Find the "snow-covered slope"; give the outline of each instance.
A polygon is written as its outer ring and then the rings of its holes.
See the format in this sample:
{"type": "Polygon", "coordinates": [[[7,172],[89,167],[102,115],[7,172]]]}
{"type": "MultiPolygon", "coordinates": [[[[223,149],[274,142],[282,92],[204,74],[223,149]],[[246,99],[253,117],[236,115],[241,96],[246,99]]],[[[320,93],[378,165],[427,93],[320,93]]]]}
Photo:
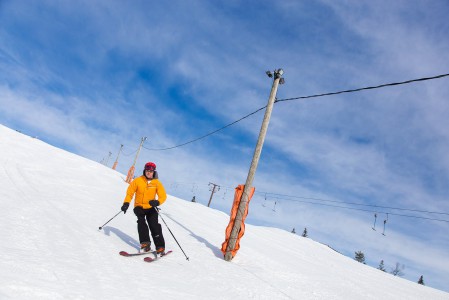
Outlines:
{"type": "MultiPolygon", "coordinates": [[[[188,261],[161,220],[168,248],[173,249],[174,253],[160,261],[150,264],[142,262],[142,257],[125,258],[118,255],[119,250],[136,251],[138,244],[136,219],[131,210],[126,214],[120,214],[100,231],[98,227],[119,212],[127,186],[123,175],[102,165],[54,147],[0,125],[0,193],[1,197],[0,256],[0,299],[386,299],[449,299],[449,294],[399,278],[354,261],[317,242],[279,229],[247,225],[240,250],[232,262],[224,262],[220,249],[229,217],[225,213],[171,196],[161,208],[164,219],[190,259],[188,261]]],[[[159,174],[162,182],[171,174],[159,174]]]]}

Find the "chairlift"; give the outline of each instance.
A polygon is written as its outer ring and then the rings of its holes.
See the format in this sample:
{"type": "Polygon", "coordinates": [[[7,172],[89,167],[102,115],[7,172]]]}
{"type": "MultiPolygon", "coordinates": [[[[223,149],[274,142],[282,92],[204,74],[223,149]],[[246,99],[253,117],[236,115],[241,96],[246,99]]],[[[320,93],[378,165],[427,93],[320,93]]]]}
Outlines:
{"type": "Polygon", "coordinates": [[[385,229],[388,218],[388,212],[386,215],[386,219],[384,221],[383,233],[381,234],[385,236],[385,229]]]}
{"type": "Polygon", "coordinates": [[[377,213],[375,213],[374,216],[374,224],[372,228],[375,232],[376,231],[375,227],[376,227],[377,213]]]}
{"type": "Polygon", "coordinates": [[[225,200],[225,197],[227,193],[228,189],[226,188],[223,194],[222,199],[225,200]]]}
{"type": "Polygon", "coordinates": [[[176,191],[178,187],[178,184],[176,183],[172,183],[170,186],[172,190],[176,191]]]}
{"type": "Polygon", "coordinates": [[[193,196],[195,196],[195,194],[196,184],[194,183],[193,182],[191,191],[193,196]]]}

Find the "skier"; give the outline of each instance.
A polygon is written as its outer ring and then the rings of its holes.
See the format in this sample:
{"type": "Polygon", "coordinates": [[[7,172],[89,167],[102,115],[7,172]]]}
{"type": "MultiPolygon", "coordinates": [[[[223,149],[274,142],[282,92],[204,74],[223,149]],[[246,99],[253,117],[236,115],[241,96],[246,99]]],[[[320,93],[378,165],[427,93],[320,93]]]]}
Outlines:
{"type": "Polygon", "coordinates": [[[151,251],[151,242],[149,234],[150,229],[157,253],[164,254],[165,250],[165,241],[162,232],[162,228],[158,221],[158,212],[156,211],[156,207],[164,203],[167,197],[165,189],[161,182],[159,181],[155,163],[149,162],[144,165],[143,175],[134,179],[129,186],[121,209],[125,214],[133,197],[135,196],[134,203],[134,212],[137,217],[138,231],[141,251],[147,252],[151,251]]]}

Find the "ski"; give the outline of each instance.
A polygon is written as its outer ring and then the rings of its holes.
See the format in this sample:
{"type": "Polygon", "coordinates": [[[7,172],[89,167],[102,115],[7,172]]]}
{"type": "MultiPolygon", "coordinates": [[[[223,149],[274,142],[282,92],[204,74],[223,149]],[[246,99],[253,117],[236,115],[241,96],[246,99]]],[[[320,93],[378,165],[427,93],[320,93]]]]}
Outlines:
{"type": "Polygon", "coordinates": [[[166,252],[165,253],[160,255],[155,252],[151,252],[153,253],[153,257],[151,256],[145,257],[144,260],[146,262],[153,262],[173,252],[174,251],[170,250],[166,252]]]}
{"type": "Polygon", "coordinates": [[[130,257],[143,255],[147,255],[154,254],[152,253],[156,251],[141,252],[135,253],[129,253],[125,251],[120,251],[119,253],[121,256],[130,257]]]}

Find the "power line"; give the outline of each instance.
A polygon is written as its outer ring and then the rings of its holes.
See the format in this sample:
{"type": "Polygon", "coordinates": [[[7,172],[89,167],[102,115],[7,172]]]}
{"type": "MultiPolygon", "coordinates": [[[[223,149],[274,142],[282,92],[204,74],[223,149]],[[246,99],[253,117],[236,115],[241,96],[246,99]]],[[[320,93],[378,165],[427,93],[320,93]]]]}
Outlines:
{"type": "Polygon", "coordinates": [[[449,223],[449,220],[432,218],[420,216],[408,215],[401,214],[389,212],[377,211],[365,209],[349,207],[335,205],[322,203],[303,201],[298,200],[298,202],[302,202],[312,204],[325,206],[338,208],[354,210],[369,212],[376,213],[384,213],[390,215],[413,218],[429,220],[433,221],[437,221],[449,223]]]}
{"type": "Polygon", "coordinates": [[[299,97],[282,99],[277,100],[276,102],[289,101],[293,100],[304,99],[320,97],[340,94],[347,93],[356,92],[365,90],[376,89],[385,87],[392,86],[407,84],[415,82],[424,81],[442,78],[448,76],[449,76],[449,74],[440,74],[442,75],[437,75],[435,76],[409,80],[401,82],[398,82],[366,87],[355,89],[346,90],[335,92],[326,93],[307,96],[303,96],[299,97]]]}
{"type": "MultiPolygon", "coordinates": [[[[449,76],[449,73],[430,77],[426,77],[415,79],[399,82],[383,84],[375,86],[371,86],[360,88],[340,91],[313,95],[282,99],[276,99],[274,103],[280,102],[304,99],[321,97],[334,95],[346,93],[356,92],[366,90],[376,89],[390,86],[394,86],[407,84],[415,82],[437,79],[449,76]]],[[[250,113],[243,117],[216,130],[204,135],[184,143],[170,147],[164,148],[148,148],[144,146],[142,147],[148,150],[155,151],[160,151],[169,150],[181,147],[195,142],[201,140],[233,125],[253,115],[266,108],[266,106],[264,106],[251,113],[250,113]]]]}
{"type": "MultiPolygon", "coordinates": [[[[312,201],[299,200],[285,199],[287,198],[272,197],[278,200],[281,200],[299,202],[309,204],[319,205],[324,206],[338,208],[353,210],[368,212],[375,213],[381,213],[389,215],[393,215],[403,217],[415,218],[420,219],[435,221],[444,222],[449,223],[449,220],[443,219],[432,218],[423,216],[412,215],[408,215],[390,212],[376,210],[372,210],[360,208],[351,207],[336,205],[323,203],[311,202],[312,201]]],[[[431,213],[438,214],[449,215],[448,213],[433,212],[427,211],[423,211],[411,209],[406,209],[389,207],[365,204],[344,202],[338,201],[324,200],[320,199],[310,198],[296,196],[296,198],[300,198],[316,200],[335,202],[343,204],[348,204],[375,207],[389,209],[396,209],[405,211],[409,211],[425,213],[431,213]]]]}
{"type": "Polygon", "coordinates": [[[147,149],[148,150],[157,151],[168,150],[180,147],[197,141],[203,139],[220,131],[237,123],[260,111],[266,107],[267,106],[264,106],[253,112],[231,123],[209,133],[205,135],[190,141],[175,146],[164,148],[148,148],[144,146],[143,148],[147,149]]]}
{"type": "Polygon", "coordinates": [[[129,154],[127,154],[124,152],[122,152],[124,156],[130,156],[134,154],[138,151],[138,147],[136,150],[129,154]]]}
{"type": "MultiPolygon", "coordinates": [[[[336,208],[353,210],[374,213],[380,213],[384,214],[397,216],[402,217],[421,219],[432,221],[444,222],[449,223],[449,220],[444,219],[434,218],[423,216],[402,214],[393,212],[352,207],[337,205],[336,204],[341,204],[361,206],[372,207],[384,209],[388,209],[421,213],[437,214],[444,215],[449,215],[449,213],[443,212],[437,212],[421,210],[404,208],[383,206],[349,202],[340,201],[298,196],[292,196],[280,194],[263,192],[261,191],[257,191],[254,193],[259,194],[274,195],[278,197],[270,197],[276,199],[277,199],[276,203],[280,203],[280,201],[287,201],[298,202],[308,204],[318,205],[336,208]],[[335,203],[335,204],[313,202],[314,201],[319,201],[335,203]],[[287,199],[289,198],[300,198],[298,199],[287,199]],[[300,199],[306,199],[304,200],[298,200],[300,199]]],[[[192,183],[172,182],[178,184],[193,184],[202,185],[205,190],[206,188],[205,184],[192,183]]],[[[224,188],[233,189],[232,187],[222,186],[224,188]]]]}
{"type": "Polygon", "coordinates": [[[411,209],[395,207],[383,206],[371,204],[366,204],[353,202],[349,202],[334,200],[330,200],[317,198],[297,196],[293,196],[271,193],[261,192],[255,192],[267,195],[272,195],[276,196],[271,198],[289,201],[291,201],[304,202],[300,200],[288,199],[291,198],[298,198],[302,199],[318,201],[336,203],[349,205],[362,206],[377,208],[396,210],[423,213],[436,214],[445,215],[449,215],[449,213],[443,212],[426,211],[426,210],[411,209]]]}
{"type": "MultiPolygon", "coordinates": [[[[273,199],[277,199],[277,203],[280,200],[304,203],[338,208],[354,210],[368,212],[377,213],[381,213],[403,217],[415,218],[436,221],[445,222],[449,222],[449,220],[412,215],[401,214],[388,211],[373,210],[360,208],[343,206],[334,204],[350,205],[370,207],[384,209],[385,209],[414,212],[419,213],[423,213],[445,215],[449,215],[449,213],[405,208],[384,206],[371,204],[366,204],[353,202],[349,202],[316,198],[311,197],[295,196],[260,191],[256,191],[255,194],[272,195],[274,196],[273,199]],[[335,204],[312,202],[313,201],[317,201],[335,203],[335,204]],[[295,199],[288,199],[290,198],[297,198],[295,199]],[[303,199],[305,200],[298,200],[303,199]]],[[[173,182],[179,184],[193,184],[202,185],[195,183],[191,183],[173,182]]],[[[223,188],[232,189],[232,187],[222,186],[223,188]]],[[[204,189],[206,186],[204,183],[204,189]]]]}
{"type": "Polygon", "coordinates": [[[310,203],[313,204],[322,205],[327,206],[340,208],[347,209],[363,211],[367,212],[378,213],[384,213],[390,215],[413,218],[429,220],[436,221],[445,222],[449,223],[449,220],[432,218],[428,217],[419,216],[411,215],[407,215],[389,212],[377,211],[365,209],[356,208],[346,207],[341,206],[333,205],[318,203],[310,203]]]}
{"type": "Polygon", "coordinates": [[[336,205],[323,203],[311,202],[314,201],[319,201],[351,205],[371,207],[386,209],[424,213],[445,215],[449,215],[449,213],[443,212],[438,212],[422,210],[393,207],[358,203],[348,202],[307,197],[296,196],[292,196],[279,194],[262,192],[257,192],[267,195],[274,195],[278,197],[271,197],[278,200],[290,201],[325,206],[346,209],[362,211],[376,213],[383,213],[398,216],[405,217],[422,219],[436,221],[445,222],[449,223],[449,220],[433,218],[421,216],[400,214],[398,213],[388,212],[376,210],[372,210],[360,208],[351,207],[336,205]],[[306,200],[290,199],[284,197],[295,198],[306,199],[306,200]],[[305,201],[307,200],[312,200],[312,201],[305,201]],[[280,197],[279,196],[284,196],[280,197]]]}

